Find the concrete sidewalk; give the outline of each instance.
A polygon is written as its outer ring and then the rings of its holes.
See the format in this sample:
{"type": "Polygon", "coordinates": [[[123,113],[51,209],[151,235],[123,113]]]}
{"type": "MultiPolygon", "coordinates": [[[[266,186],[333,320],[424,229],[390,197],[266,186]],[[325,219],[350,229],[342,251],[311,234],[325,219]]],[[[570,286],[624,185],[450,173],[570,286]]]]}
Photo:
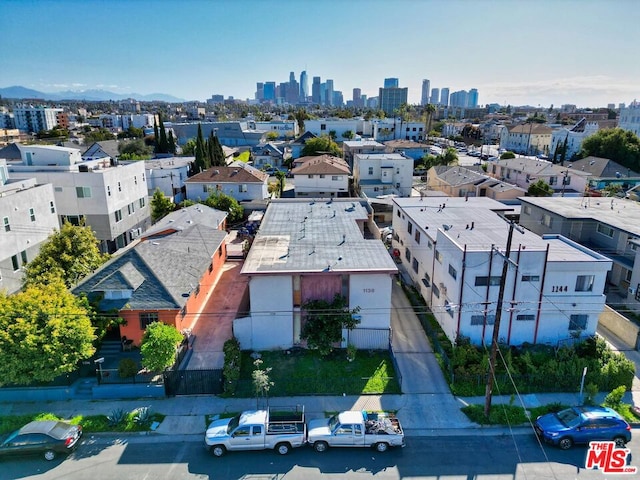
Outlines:
{"type": "MultiPolygon", "coordinates": [[[[484,404],[484,397],[459,398],[449,394],[414,394],[404,395],[331,396],[271,398],[269,403],[272,407],[303,405],[308,419],[323,417],[329,412],[345,410],[395,410],[405,429],[407,436],[431,436],[473,434],[484,432],[496,434],[510,430],[506,428],[481,426],[471,422],[459,409],[468,404],[484,404]]],[[[203,435],[206,428],[206,415],[256,409],[256,398],[226,398],[204,395],[156,399],[109,401],[78,400],[57,402],[0,404],[0,415],[19,415],[41,412],[52,412],[64,418],[70,418],[76,415],[107,415],[116,409],[130,410],[147,405],[153,411],[167,415],[155,433],[169,435],[203,435]]],[[[579,404],[578,394],[573,393],[527,395],[514,402],[529,407],[557,402],[569,405],[579,404]]],[[[499,408],[499,404],[508,404],[512,398],[508,396],[493,398],[493,408],[499,408]]],[[[515,429],[529,433],[530,429],[519,426],[515,429]]]]}

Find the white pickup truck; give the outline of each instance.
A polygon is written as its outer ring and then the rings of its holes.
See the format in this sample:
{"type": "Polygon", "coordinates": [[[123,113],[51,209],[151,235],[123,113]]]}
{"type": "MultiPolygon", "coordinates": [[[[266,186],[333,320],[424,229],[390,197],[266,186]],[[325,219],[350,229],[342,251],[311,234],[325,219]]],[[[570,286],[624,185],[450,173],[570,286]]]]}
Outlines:
{"type": "Polygon", "coordinates": [[[405,446],[404,433],[399,421],[394,415],[385,413],[356,411],[345,411],[328,418],[308,421],[307,441],[318,452],[324,452],[330,447],[374,447],[379,452],[384,452],[391,446],[405,446]]]}
{"type": "Polygon", "coordinates": [[[264,410],[246,411],[231,418],[216,420],[209,425],[205,435],[205,445],[212,455],[219,457],[223,455],[228,451],[239,450],[254,450],[273,449],[281,455],[287,454],[291,448],[300,447],[306,443],[306,429],[304,413],[304,409],[295,408],[291,409],[279,408],[264,410]]]}

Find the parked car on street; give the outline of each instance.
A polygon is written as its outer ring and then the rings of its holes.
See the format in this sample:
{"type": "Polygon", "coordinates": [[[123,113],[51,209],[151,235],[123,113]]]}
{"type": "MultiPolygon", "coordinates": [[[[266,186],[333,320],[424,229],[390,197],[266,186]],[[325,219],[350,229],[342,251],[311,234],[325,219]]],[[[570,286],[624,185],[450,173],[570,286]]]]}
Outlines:
{"type": "Polygon", "coordinates": [[[310,421],[308,425],[307,442],[318,452],[324,452],[330,447],[373,447],[379,452],[384,452],[391,446],[405,446],[404,433],[399,421],[393,414],[381,412],[345,411],[327,418],[310,421]]]}
{"type": "Polygon", "coordinates": [[[232,450],[257,450],[272,449],[281,455],[289,454],[290,449],[302,446],[306,443],[306,429],[304,413],[304,409],[289,409],[280,407],[276,409],[250,411],[246,411],[231,418],[215,420],[208,427],[205,436],[205,446],[213,456],[219,457],[232,450]]]}
{"type": "Polygon", "coordinates": [[[587,444],[592,441],[614,441],[617,447],[624,447],[631,439],[631,427],[617,412],[610,408],[598,406],[579,406],[566,409],[556,413],[550,413],[537,418],[535,424],[535,433],[546,442],[566,450],[570,448],[575,444],[587,444]]]}
{"type": "Polygon", "coordinates": [[[68,454],[76,447],[82,435],[82,427],[58,421],[33,421],[0,439],[0,456],[10,458],[25,455],[35,455],[42,454],[45,460],[51,461],[60,453],[68,454]]]}

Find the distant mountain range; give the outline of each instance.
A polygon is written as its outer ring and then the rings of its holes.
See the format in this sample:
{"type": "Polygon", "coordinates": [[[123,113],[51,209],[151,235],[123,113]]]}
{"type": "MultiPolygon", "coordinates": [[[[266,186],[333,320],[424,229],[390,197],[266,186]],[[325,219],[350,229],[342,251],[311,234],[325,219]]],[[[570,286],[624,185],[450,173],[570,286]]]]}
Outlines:
{"type": "Polygon", "coordinates": [[[19,86],[10,86],[12,87],[0,88],[0,95],[2,98],[19,99],[38,99],[54,101],[59,100],[76,100],[97,101],[122,100],[132,98],[141,101],[185,102],[185,100],[170,95],[159,93],[144,95],[136,93],[120,94],[108,91],[92,89],[93,90],[50,92],[43,92],[19,86]]]}

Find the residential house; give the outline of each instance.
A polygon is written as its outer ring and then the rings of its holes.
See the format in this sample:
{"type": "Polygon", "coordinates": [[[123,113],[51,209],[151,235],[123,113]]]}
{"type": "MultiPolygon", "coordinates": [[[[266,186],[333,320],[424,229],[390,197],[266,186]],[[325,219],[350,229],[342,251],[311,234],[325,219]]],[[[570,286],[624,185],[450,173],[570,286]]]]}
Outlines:
{"type": "Polygon", "coordinates": [[[640,249],[640,204],[630,200],[616,198],[588,197],[570,198],[526,197],[521,199],[522,205],[519,224],[539,235],[550,234],[560,234],[609,258],[613,263],[612,269],[607,279],[608,284],[626,298],[625,307],[640,313],[640,264],[637,253],[640,249]]]}
{"type": "Polygon", "coordinates": [[[117,140],[107,140],[103,141],[95,142],[82,153],[82,160],[110,159],[117,160],[120,154],[118,148],[120,142],[117,140]]]}
{"type": "Polygon", "coordinates": [[[589,121],[583,116],[578,122],[569,128],[565,127],[553,131],[549,151],[549,156],[555,161],[559,161],[562,157],[562,150],[566,143],[566,151],[564,154],[565,161],[569,161],[581,150],[582,142],[602,129],[615,127],[615,120],[593,120],[589,121]]]}
{"type": "Polygon", "coordinates": [[[353,168],[354,185],[357,191],[369,197],[391,194],[406,197],[411,196],[413,180],[413,159],[396,153],[390,154],[380,153],[382,154],[355,154],[353,168]]]}
{"type": "Polygon", "coordinates": [[[542,154],[549,155],[552,131],[551,128],[543,124],[531,122],[532,123],[511,126],[501,130],[500,147],[509,151],[529,155],[535,155],[542,154]]]}
{"type": "Polygon", "coordinates": [[[459,166],[452,166],[439,165],[430,168],[426,176],[426,190],[439,191],[451,197],[487,197],[501,202],[514,201],[527,193],[525,189],[493,178],[481,171],[459,166]]]}
{"type": "Polygon", "coordinates": [[[52,184],[38,184],[34,178],[20,179],[10,179],[5,159],[0,159],[0,290],[10,293],[20,290],[24,276],[23,267],[37,256],[41,246],[55,230],[59,228],[53,189],[52,184]]]}
{"type": "Polygon", "coordinates": [[[317,136],[334,134],[337,141],[349,138],[344,136],[350,133],[355,135],[358,130],[359,120],[357,119],[338,119],[323,118],[319,119],[309,119],[305,120],[305,130],[310,132],[317,136]]]}
{"type": "Polygon", "coordinates": [[[403,140],[410,140],[416,142],[421,142],[425,140],[425,122],[415,122],[405,121],[398,117],[391,117],[372,121],[372,136],[374,140],[381,142],[400,139],[403,140]]]}
{"type": "Polygon", "coordinates": [[[461,135],[463,130],[467,124],[466,122],[445,122],[442,128],[442,137],[447,138],[455,137],[461,135]]]}
{"type": "Polygon", "coordinates": [[[302,151],[305,147],[306,143],[309,139],[316,138],[317,136],[311,132],[306,131],[290,143],[289,146],[291,154],[291,158],[296,159],[302,156],[302,151]]]}
{"type": "Polygon", "coordinates": [[[149,324],[158,321],[174,326],[179,331],[192,328],[222,272],[226,256],[226,233],[223,229],[225,214],[203,205],[193,205],[168,215],[143,236],[138,244],[120,255],[114,257],[72,290],[75,295],[85,294],[92,300],[99,302],[99,310],[103,312],[117,311],[124,322],[119,328],[121,337],[125,337],[135,345],[139,345],[149,324]]]}
{"type": "Polygon", "coordinates": [[[295,197],[345,197],[349,196],[349,177],[351,172],[347,163],[340,158],[325,154],[325,155],[301,157],[295,161],[295,166],[291,172],[294,178],[295,192],[295,197]]]}
{"type": "Polygon", "coordinates": [[[333,300],[336,294],[348,299],[348,309],[360,308],[358,315],[360,322],[354,330],[343,332],[342,348],[350,343],[360,348],[387,349],[389,344],[392,281],[397,269],[382,242],[370,233],[375,229],[368,203],[359,199],[334,199],[323,201],[295,199],[276,199],[269,204],[242,269],[242,274],[249,276],[249,285],[251,312],[249,317],[234,320],[233,330],[243,349],[261,350],[305,346],[301,335],[304,325],[304,304],[312,300],[333,300]]]}
{"type": "Polygon", "coordinates": [[[622,193],[640,184],[640,173],[631,170],[609,159],[593,156],[589,156],[582,159],[571,162],[570,166],[572,170],[583,171],[590,174],[588,181],[588,188],[591,193],[602,190],[609,185],[619,185],[622,193]]]}
{"type": "Polygon", "coordinates": [[[506,206],[487,198],[453,199],[427,198],[395,198],[392,247],[410,282],[422,295],[431,311],[449,339],[453,342],[462,337],[468,338],[475,345],[491,344],[497,311],[501,305],[501,318],[498,337],[504,344],[517,346],[525,343],[559,345],[581,335],[595,335],[599,316],[605,305],[604,291],[607,273],[611,268],[611,260],[556,233],[540,236],[527,230],[510,226],[498,213],[506,214],[506,206]],[[509,267],[502,279],[508,249],[509,267]]]}
{"type": "Polygon", "coordinates": [[[227,166],[212,167],[205,171],[191,177],[185,181],[187,199],[195,201],[206,199],[212,192],[222,192],[240,201],[263,200],[269,198],[268,187],[268,174],[242,162],[236,161],[227,166]]]}
{"type": "Polygon", "coordinates": [[[283,170],[287,170],[286,162],[292,157],[288,146],[283,142],[268,142],[258,144],[251,149],[251,155],[253,159],[253,165],[259,169],[264,168],[268,165],[283,170]]]}
{"type": "Polygon", "coordinates": [[[530,184],[542,180],[553,188],[555,195],[563,196],[576,195],[582,195],[586,188],[591,174],[585,171],[572,168],[568,166],[563,166],[539,159],[523,157],[511,158],[488,163],[487,173],[493,177],[512,184],[528,191],[530,184]]]}
{"type": "Polygon", "coordinates": [[[257,130],[272,132],[277,132],[280,139],[295,138],[299,133],[299,128],[296,120],[273,120],[269,121],[257,121],[253,122],[253,127],[257,130]]]}
{"type": "Polygon", "coordinates": [[[62,147],[28,145],[19,145],[23,161],[19,164],[13,164],[8,167],[11,177],[17,179],[35,178],[38,184],[53,184],[57,213],[61,224],[67,221],[76,225],[83,223],[91,227],[100,243],[101,251],[111,253],[131,243],[151,224],[145,168],[144,162],[133,162],[129,164],[117,165],[107,158],[82,162],[79,150],[62,147]]]}
{"type": "Polygon", "coordinates": [[[385,153],[399,153],[416,160],[422,159],[430,153],[428,144],[418,143],[412,140],[391,140],[384,143],[385,145],[385,153]]]}
{"type": "Polygon", "coordinates": [[[386,148],[385,145],[374,140],[359,139],[361,140],[346,141],[342,142],[344,159],[352,169],[354,162],[354,156],[358,154],[373,153],[384,153],[386,148]]]}
{"type": "Polygon", "coordinates": [[[186,186],[185,182],[192,172],[195,157],[170,157],[168,158],[157,158],[144,161],[148,188],[148,195],[152,196],[157,188],[167,197],[177,204],[186,199],[186,186]]]}

